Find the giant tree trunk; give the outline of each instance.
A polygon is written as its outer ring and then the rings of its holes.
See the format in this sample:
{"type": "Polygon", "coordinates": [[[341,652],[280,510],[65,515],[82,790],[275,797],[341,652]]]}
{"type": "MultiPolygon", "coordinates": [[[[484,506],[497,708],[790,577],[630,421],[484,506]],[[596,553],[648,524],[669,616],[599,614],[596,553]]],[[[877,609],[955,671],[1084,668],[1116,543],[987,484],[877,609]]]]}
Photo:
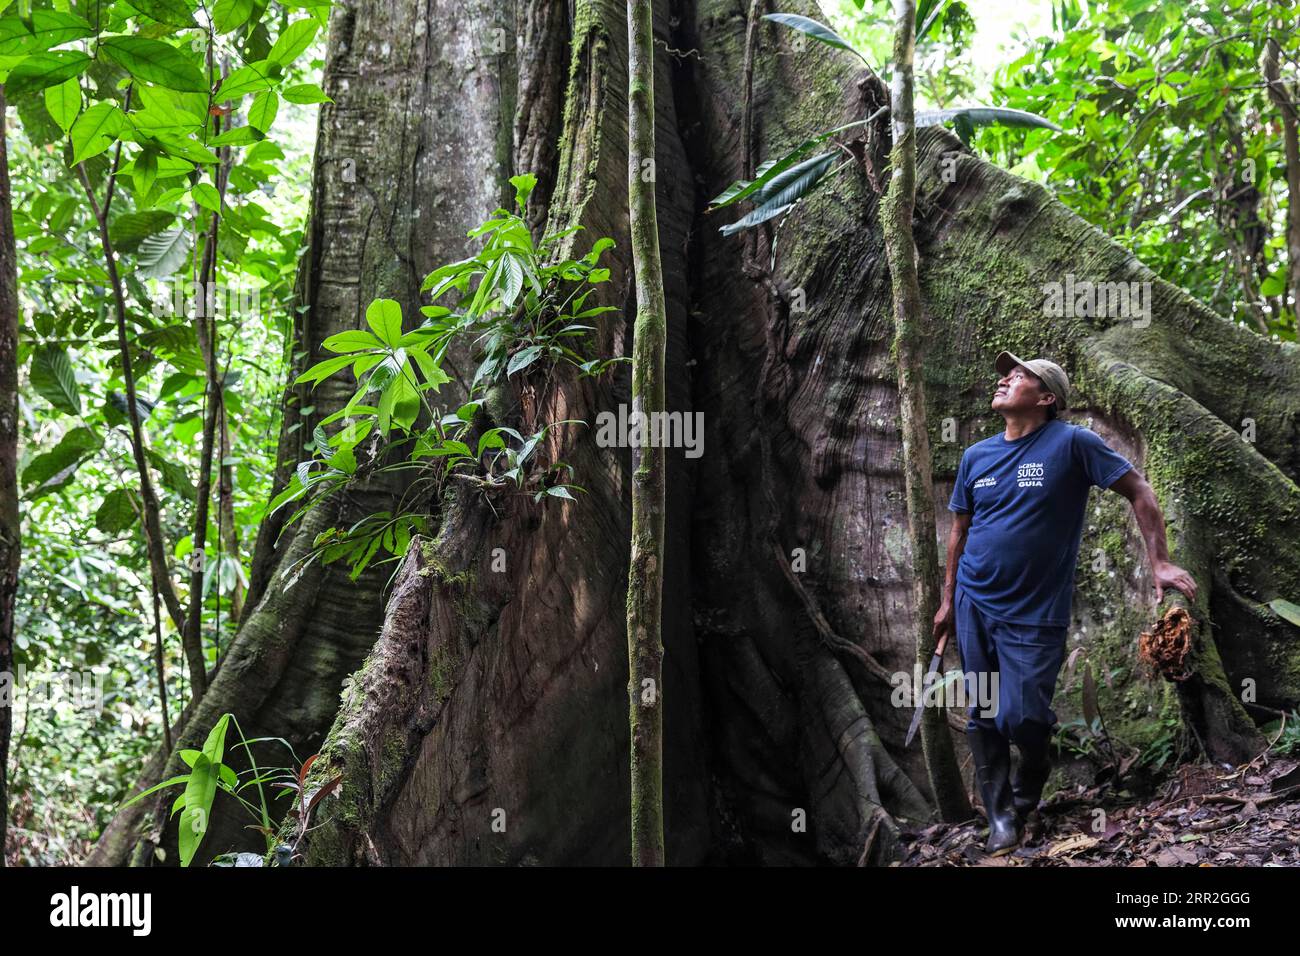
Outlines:
{"type": "MultiPolygon", "coordinates": [[[[916,617],[904,495],[889,282],[872,176],[847,175],[799,206],[780,227],[771,282],[758,281],[703,206],[741,171],[746,3],[698,0],[656,6],[657,190],[668,321],[668,408],[705,415],[704,458],[669,455],[664,631],[666,852],[668,862],[880,863],[894,856],[897,821],[930,819],[932,799],[918,753],[900,749],[911,711],[876,674],[912,671],[916,617]]],[[[962,447],[1000,427],[987,408],[999,349],[1051,356],[1075,376],[1078,413],[1149,474],[1168,516],[1173,558],[1202,582],[1190,681],[1144,686],[1132,673],[1135,638],[1157,615],[1138,531],[1120,497],[1095,491],[1076,586],[1074,628],[1099,672],[1128,667],[1101,696],[1111,736],[1140,745],[1168,712],[1180,716],[1215,760],[1242,761],[1263,745],[1238,695],[1249,679],[1258,705],[1293,707],[1300,699],[1300,659],[1293,630],[1260,603],[1300,595],[1300,362],[1293,351],[1230,324],[1152,273],[1038,187],[983,162],[942,129],[919,136],[916,226],[922,291],[933,325],[925,382],[938,496],[949,489],[962,447]],[[1152,282],[1152,322],[1045,316],[1044,283],[1077,280],[1152,282]]],[[[441,502],[438,534],[413,546],[390,590],[379,640],[347,687],[312,777],[344,776],[297,847],[307,863],[625,863],[628,841],[625,599],[631,470],[628,449],[600,449],[590,428],[556,434],[546,455],[570,462],[589,493],[578,502],[514,500],[493,507],[462,485],[441,502]]],[[[520,5],[518,69],[474,112],[464,103],[480,86],[443,96],[394,94],[426,75],[436,87],[463,59],[427,71],[400,51],[357,72],[369,28],[391,41],[491,34],[437,30],[424,9],[393,2],[336,10],[326,88],[340,103],[323,116],[313,234],[310,324],[351,324],[372,292],[413,293],[422,268],[456,253],[463,230],[492,208],[510,150],[475,156],[463,144],[494,142],[518,105],[512,171],[534,170],[555,187],[537,228],[587,227],[568,240],[580,254],[601,234],[618,242],[603,301],[624,307],[601,336],[604,351],[629,355],[631,284],[627,218],[626,33],[622,0],[548,0],[520,5]],[[410,256],[409,285],[393,290],[369,269],[348,308],[326,309],[329,275],[362,258],[354,248],[332,261],[325,243],[348,244],[356,218],[326,215],[343,132],[381,133],[349,146],[363,165],[396,161],[403,123],[426,133],[421,153],[445,159],[399,194],[444,232],[392,232],[401,215],[367,217],[390,259],[410,256]],[[333,126],[346,108],[364,111],[365,125],[333,126]]],[[[313,571],[287,590],[273,573],[213,686],[256,684],[200,711],[182,736],[192,742],[215,714],[234,707],[247,729],[310,740],[347,667],[372,639],[379,588],[352,590],[341,573],[313,571]]],[[[884,100],[879,81],[833,50],[803,49],[763,25],[753,80],[757,154],[775,156],[810,133],[871,114],[884,100]]],[[[629,401],[627,369],[610,378],[515,382],[487,408],[498,425],[586,418],[629,401]]],[[[875,171],[883,168],[886,118],[855,146],[875,171]]],[[[232,828],[209,836],[211,853],[234,845],[232,828]]],[[[1072,712],[1068,686],[1056,709],[1072,712]]]]}
{"type": "MultiPolygon", "coordinates": [[[[319,344],[330,334],[364,326],[364,308],[375,296],[398,299],[411,326],[419,320],[419,285],[433,266],[464,257],[470,246],[465,231],[505,198],[504,182],[511,169],[516,67],[512,44],[501,41],[516,31],[512,7],[501,0],[415,4],[398,0],[341,0],[332,9],[324,89],[335,101],[320,108],[308,237],[296,288],[301,310],[295,322],[290,379],[325,356],[319,344]]],[[[335,713],[343,681],[361,662],[377,636],[391,565],[377,565],[353,584],[343,564],[285,574],[307,554],[319,531],[393,506],[403,487],[392,479],[373,483],[309,514],[298,527],[282,528],[288,509],[265,521],[259,532],[244,620],[207,693],[178,731],[173,754],[156,759],[141,776],[139,788],[182,769],[178,751],[199,746],[222,713],[234,712],[247,736],[284,737],[302,758],[316,751],[335,713]]],[[[118,814],[100,839],[89,862],[106,865],[153,860],[160,840],[167,862],[175,861],[175,823],[166,824],[173,792],[154,804],[144,801],[118,814]]],[[[291,387],[286,390],[274,493],[286,484],[317,422],[345,404],[351,389],[337,376],[313,390],[291,387]]],[[[258,848],[239,806],[220,797],[198,863],[231,847],[258,848]]],[[[284,748],[265,744],[257,750],[262,767],[290,763],[284,748]]],[[[536,139],[525,125],[517,134],[525,145],[536,139]]],[[[535,109],[546,111],[544,88],[535,109]]]]}

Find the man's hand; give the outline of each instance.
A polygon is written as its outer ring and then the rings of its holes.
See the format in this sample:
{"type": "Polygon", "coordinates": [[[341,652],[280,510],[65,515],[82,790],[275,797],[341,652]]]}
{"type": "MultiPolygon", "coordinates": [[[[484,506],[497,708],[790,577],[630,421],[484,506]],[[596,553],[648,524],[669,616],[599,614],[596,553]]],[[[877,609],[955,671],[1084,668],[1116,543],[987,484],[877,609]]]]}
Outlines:
{"type": "Polygon", "coordinates": [[[951,636],[954,632],[954,611],[950,600],[944,599],[934,619],[933,626],[933,638],[937,647],[939,641],[946,635],[951,636]]]}
{"type": "Polygon", "coordinates": [[[1153,567],[1157,604],[1162,601],[1165,587],[1173,588],[1183,593],[1189,601],[1195,601],[1197,589],[1195,582],[1189,573],[1182,568],[1170,562],[1158,562],[1153,567]]]}

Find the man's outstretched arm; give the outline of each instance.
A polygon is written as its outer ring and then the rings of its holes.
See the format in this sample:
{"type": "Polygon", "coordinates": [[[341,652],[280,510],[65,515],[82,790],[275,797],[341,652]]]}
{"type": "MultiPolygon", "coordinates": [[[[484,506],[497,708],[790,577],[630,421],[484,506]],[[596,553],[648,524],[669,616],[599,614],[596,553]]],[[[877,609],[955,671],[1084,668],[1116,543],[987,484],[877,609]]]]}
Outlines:
{"type": "Polygon", "coordinates": [[[1150,484],[1136,469],[1130,469],[1108,487],[1129,500],[1147,549],[1155,583],[1157,604],[1161,601],[1165,587],[1172,587],[1183,593],[1189,601],[1195,601],[1197,589],[1196,583],[1188,572],[1169,561],[1165,524],[1158,500],[1150,484]]]}
{"type": "Polygon", "coordinates": [[[940,607],[934,619],[933,637],[936,643],[946,634],[953,636],[954,610],[953,605],[958,563],[964,548],[972,517],[969,512],[955,512],[953,516],[953,521],[948,540],[945,580],[940,607]]]}

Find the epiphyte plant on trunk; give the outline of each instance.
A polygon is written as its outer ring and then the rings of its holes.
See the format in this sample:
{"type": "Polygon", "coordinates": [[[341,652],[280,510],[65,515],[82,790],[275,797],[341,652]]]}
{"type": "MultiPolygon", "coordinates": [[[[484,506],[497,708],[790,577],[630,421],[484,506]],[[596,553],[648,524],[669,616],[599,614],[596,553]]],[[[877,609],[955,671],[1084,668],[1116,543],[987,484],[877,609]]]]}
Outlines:
{"type": "MultiPolygon", "coordinates": [[[[259,768],[251,750],[252,743],[279,742],[287,748],[296,763],[292,747],[282,738],[245,738],[234,714],[226,713],[212,727],[201,750],[185,750],[180,753],[190,772],[172,777],[141,792],[123,803],[124,808],[156,792],[175,786],[185,787],[172,805],[171,815],[181,814],[178,824],[178,844],[181,867],[189,867],[207,833],[217,792],[224,791],[236,800],[253,816],[255,823],[250,826],[264,836],[268,854],[276,850],[274,822],[281,814],[272,811],[266,791],[269,786],[298,795],[298,806],[288,812],[298,817],[300,831],[305,828],[312,809],[341,784],[341,776],[335,776],[309,793],[304,788],[307,774],[316,756],[310,756],[296,772],[290,767],[259,768]],[[240,738],[238,746],[244,750],[251,765],[249,769],[238,773],[224,762],[226,735],[232,722],[240,738]],[[242,794],[254,790],[257,796],[256,804],[242,794]]],[[[234,865],[261,865],[261,858],[253,854],[236,854],[234,865]]]]}
{"type": "MultiPolygon", "coordinates": [[[[813,149],[828,142],[838,133],[871,123],[885,110],[883,106],[876,114],[808,138],[780,157],[765,162],[756,170],[754,179],[735,181],[711,202],[710,211],[730,206],[742,200],[749,200],[754,208],[742,218],[719,228],[725,236],[781,216],[835,174],[855,164],[852,158],[836,165],[837,151],[831,150],[808,156],[813,149]]],[[[952,123],[956,134],[967,144],[975,126],[995,124],[1014,127],[1048,129],[1059,132],[1060,128],[1045,118],[1022,110],[993,107],[960,107],[917,111],[913,120],[916,128],[952,123]]],[[[870,69],[870,64],[862,54],[825,24],[801,15],[775,12],[762,17],[802,33],[828,46],[853,52],[870,69]]],[[[946,8],[962,5],[932,0],[917,5],[917,38],[929,32],[946,8]]],[[[859,10],[866,0],[856,0],[859,10]]]]}
{"type": "MultiPolygon", "coordinates": [[[[568,364],[584,376],[597,376],[623,358],[594,358],[579,350],[597,328],[588,322],[615,307],[585,305],[596,285],[609,280],[609,270],[598,266],[601,255],[615,244],[607,237],[599,238],[583,258],[550,261],[559,241],[582,227],[576,226],[534,240],[523,217],[536,177],[527,173],[513,177],[517,212],[500,208],[466,235],[485,240],[475,256],[434,269],[425,279],[421,291],[431,293],[431,303],[420,308],[426,319],[415,329],[404,333],[401,305],[393,299],[374,299],[365,310],[368,329],[345,330],[322,341],[323,348],[337,354],[310,367],[294,383],[316,385],[330,376],[350,373],[359,385],[345,406],[322,420],[313,432],[313,458],[300,462],[287,487],[268,504],[268,513],[305,498],[286,523],[288,527],[343,486],[386,472],[417,471],[405,501],[436,500],[449,478],[466,481],[482,492],[530,492],[536,502],[548,497],[572,501],[581,487],[559,479],[573,468],[562,461],[537,469],[535,454],[553,428],[577,421],[552,422],[527,436],[505,425],[484,429],[471,448],[475,416],[493,387],[530,368],[568,364]],[[470,336],[484,356],[467,388],[468,401],[453,409],[431,404],[428,396],[452,380],[441,364],[452,343],[470,336]],[[436,303],[453,290],[460,296],[452,306],[436,303]],[[332,433],[325,427],[341,423],[332,433]]],[[[300,573],[312,560],[348,560],[355,581],[381,549],[395,560],[404,555],[413,535],[430,531],[432,515],[419,505],[369,514],[348,528],[328,528],[295,571],[300,573]]]]}

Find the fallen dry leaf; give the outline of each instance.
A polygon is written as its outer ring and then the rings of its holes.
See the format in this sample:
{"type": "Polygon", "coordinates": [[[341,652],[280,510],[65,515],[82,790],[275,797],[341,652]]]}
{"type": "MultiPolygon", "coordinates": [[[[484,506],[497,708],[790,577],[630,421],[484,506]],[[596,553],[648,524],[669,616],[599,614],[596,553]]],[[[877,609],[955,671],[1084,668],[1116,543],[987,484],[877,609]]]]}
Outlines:
{"type": "Polygon", "coordinates": [[[1054,857],[1069,853],[1078,853],[1098,845],[1101,841],[1094,837],[1084,834],[1077,834],[1051,846],[1045,855],[1049,857],[1054,857]]]}

